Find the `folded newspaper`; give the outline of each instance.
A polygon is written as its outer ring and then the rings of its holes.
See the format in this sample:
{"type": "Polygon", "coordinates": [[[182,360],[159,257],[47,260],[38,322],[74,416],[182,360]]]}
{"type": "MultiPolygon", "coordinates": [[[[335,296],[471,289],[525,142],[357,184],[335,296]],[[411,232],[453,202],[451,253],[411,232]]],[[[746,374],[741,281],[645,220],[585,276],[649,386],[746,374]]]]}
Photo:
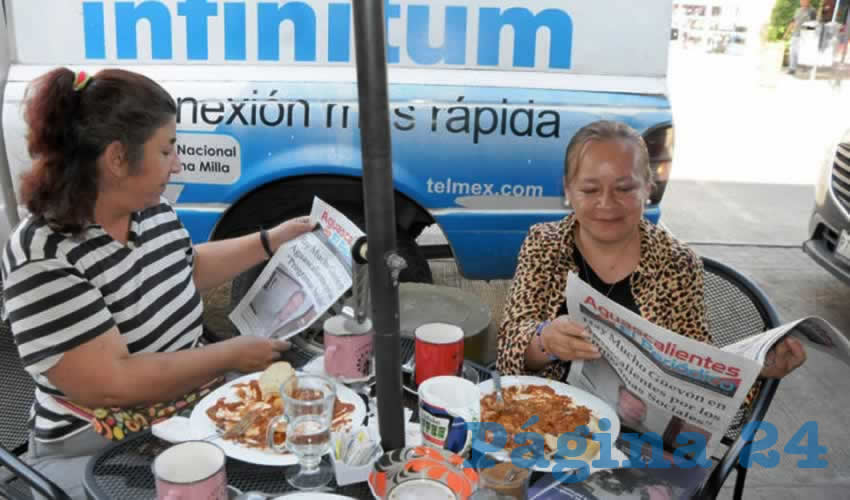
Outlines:
{"type": "Polygon", "coordinates": [[[665,451],[672,452],[684,443],[676,442],[676,437],[686,432],[704,436],[707,456],[712,456],[761,371],[769,349],[788,334],[800,338],[805,345],[825,352],[850,365],[850,342],[825,320],[814,317],[804,318],[720,348],[688,338],[653,324],[596,291],[574,273],[569,273],[565,294],[571,318],[584,325],[603,355],[598,360],[573,363],[567,381],[571,384],[596,395],[616,410],[623,427],[637,433],[653,432],[661,437],[665,451]]]}
{"type": "Polygon", "coordinates": [[[672,465],[668,468],[623,468],[598,471],[591,474],[585,479],[579,482],[563,482],[551,474],[547,474],[530,486],[527,497],[531,500],[607,500],[615,498],[621,500],[689,500],[694,498],[699,488],[707,476],[709,471],[700,467],[685,468],[672,465]]]}
{"type": "Polygon", "coordinates": [[[364,233],[340,212],[315,196],[310,216],[311,224],[320,224],[317,228],[288,242],[281,246],[243,298],[229,316],[241,334],[286,339],[299,333],[307,328],[344,295],[352,285],[352,264],[351,247],[364,233]]]}

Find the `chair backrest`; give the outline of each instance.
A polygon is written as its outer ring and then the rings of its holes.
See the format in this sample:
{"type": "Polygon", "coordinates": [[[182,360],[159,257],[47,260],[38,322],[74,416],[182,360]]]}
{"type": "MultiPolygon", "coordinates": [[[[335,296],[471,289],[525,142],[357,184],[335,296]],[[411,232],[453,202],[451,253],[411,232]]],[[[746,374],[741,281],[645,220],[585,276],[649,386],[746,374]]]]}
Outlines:
{"type": "MultiPolygon", "coordinates": [[[[730,267],[707,257],[702,257],[704,268],[704,285],[706,313],[710,332],[716,345],[722,347],[779,326],[780,322],[778,315],[764,292],[752,281],[730,267]]],[[[739,436],[742,425],[747,422],[755,405],[738,411],[723,441],[728,444],[739,436]]],[[[765,396],[771,399],[775,388],[765,396]]],[[[762,404],[769,405],[770,401],[766,400],[762,404]]]]}
{"type": "Polygon", "coordinates": [[[33,379],[24,369],[21,363],[17,348],[7,322],[0,322],[0,379],[2,383],[0,390],[0,409],[0,444],[6,449],[17,455],[26,451],[28,443],[30,412],[34,397],[35,384],[33,379]]]}
{"type": "Polygon", "coordinates": [[[779,326],[780,322],[777,313],[762,290],[753,282],[730,267],[707,257],[703,257],[705,285],[704,284],[706,310],[710,331],[717,346],[722,347],[751,336],[779,326]]]}

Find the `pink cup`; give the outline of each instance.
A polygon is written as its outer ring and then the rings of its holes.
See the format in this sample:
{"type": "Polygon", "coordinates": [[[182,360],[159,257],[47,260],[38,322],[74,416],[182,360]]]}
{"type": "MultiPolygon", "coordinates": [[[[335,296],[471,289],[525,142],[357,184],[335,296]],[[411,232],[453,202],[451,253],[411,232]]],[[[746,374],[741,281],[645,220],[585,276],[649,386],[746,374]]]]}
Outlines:
{"type": "Polygon", "coordinates": [[[226,457],[222,449],[216,445],[205,441],[187,441],[169,447],[155,458],[152,466],[154,475],[158,500],[188,500],[195,499],[228,500],[225,465],[226,457]]]}
{"type": "Polygon", "coordinates": [[[361,324],[354,319],[343,315],[337,315],[327,319],[324,323],[324,343],[325,347],[324,364],[325,373],[332,377],[351,380],[370,377],[372,371],[373,340],[374,334],[371,322],[368,318],[361,324]]]}

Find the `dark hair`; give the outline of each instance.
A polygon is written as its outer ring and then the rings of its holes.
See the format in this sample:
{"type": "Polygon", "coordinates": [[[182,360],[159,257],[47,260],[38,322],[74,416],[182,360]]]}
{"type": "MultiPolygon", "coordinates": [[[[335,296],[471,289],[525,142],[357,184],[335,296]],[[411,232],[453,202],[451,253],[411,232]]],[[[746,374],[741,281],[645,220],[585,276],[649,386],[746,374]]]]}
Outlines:
{"type": "Polygon", "coordinates": [[[176,115],[176,102],[162,87],[149,78],[137,73],[116,69],[108,69],[97,72],[80,90],[75,90],[76,73],[66,68],[57,68],[34,80],[27,89],[24,118],[28,126],[27,144],[29,153],[33,160],[32,168],[21,177],[20,198],[30,212],[43,217],[56,230],[78,234],[91,222],[98,191],[98,177],[97,160],[110,144],[117,141],[122,145],[132,171],[140,165],[144,145],[156,131],[176,115]]]}
{"type": "Polygon", "coordinates": [[[586,149],[586,145],[594,141],[620,140],[634,144],[637,149],[639,176],[651,187],[653,181],[650,166],[648,150],[644,139],[637,131],[624,123],[605,120],[601,120],[589,124],[581,128],[572,138],[566,150],[564,165],[564,176],[568,185],[573,179],[580,165],[586,149]]]}

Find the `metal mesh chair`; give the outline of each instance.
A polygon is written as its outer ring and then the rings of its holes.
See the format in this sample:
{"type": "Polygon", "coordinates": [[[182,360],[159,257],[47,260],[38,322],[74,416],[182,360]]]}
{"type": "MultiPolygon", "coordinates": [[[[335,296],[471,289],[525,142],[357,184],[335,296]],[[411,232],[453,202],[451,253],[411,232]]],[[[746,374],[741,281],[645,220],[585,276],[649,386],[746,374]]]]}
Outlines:
{"type": "MultiPolygon", "coordinates": [[[[781,325],[779,317],[764,292],[753,282],[730,267],[707,257],[703,257],[705,301],[709,329],[717,346],[722,347],[781,325]]],[[[728,448],[702,487],[699,498],[715,498],[732,469],[737,471],[734,494],[736,500],[742,497],[747,470],[741,463],[743,449],[751,440],[741,435],[741,430],[748,422],[763,420],[779,383],[778,379],[761,380],[761,388],[755,401],[747,408],[739,411],[722,441],[728,448]]]]}
{"type": "Polygon", "coordinates": [[[33,401],[35,385],[33,379],[22,367],[16,345],[6,322],[0,324],[0,367],[2,367],[2,412],[0,412],[0,445],[16,455],[24,453],[27,449],[29,430],[30,409],[33,401]]]}
{"type": "Polygon", "coordinates": [[[2,373],[2,411],[0,411],[0,479],[0,498],[21,499],[31,499],[30,487],[34,487],[48,498],[61,499],[69,498],[65,493],[19,458],[28,448],[30,409],[33,401],[35,384],[31,376],[23,369],[11,331],[5,321],[0,326],[0,373],[2,373]]]}

